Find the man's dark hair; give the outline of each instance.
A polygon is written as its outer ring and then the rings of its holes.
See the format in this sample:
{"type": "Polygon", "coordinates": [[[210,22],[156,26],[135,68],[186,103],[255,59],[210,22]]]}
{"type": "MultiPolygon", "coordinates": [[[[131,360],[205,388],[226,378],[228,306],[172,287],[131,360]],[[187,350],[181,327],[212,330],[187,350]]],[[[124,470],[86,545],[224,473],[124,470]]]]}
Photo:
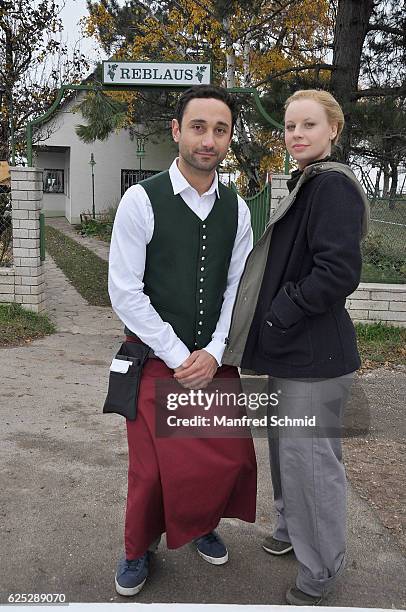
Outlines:
{"type": "Polygon", "coordinates": [[[226,89],[212,85],[195,85],[184,92],[179,99],[175,111],[175,118],[178,122],[180,127],[187,104],[193,99],[210,98],[220,100],[229,107],[232,117],[231,133],[233,133],[234,128],[239,111],[236,100],[226,89]]]}

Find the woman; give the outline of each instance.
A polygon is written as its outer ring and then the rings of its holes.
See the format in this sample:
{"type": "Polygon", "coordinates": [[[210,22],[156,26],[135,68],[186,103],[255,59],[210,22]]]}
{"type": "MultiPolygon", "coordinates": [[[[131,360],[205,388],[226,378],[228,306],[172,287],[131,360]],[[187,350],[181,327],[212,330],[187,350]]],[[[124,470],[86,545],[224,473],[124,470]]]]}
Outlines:
{"type": "Polygon", "coordinates": [[[271,427],[268,419],[271,471],[278,520],[273,536],[266,538],[264,549],[278,556],[294,549],[299,566],[296,584],[286,594],[287,603],[298,605],[314,605],[320,603],[344,566],[346,503],[346,484],[339,434],[343,411],[353,376],[360,364],[354,328],[345,307],[345,300],[359,285],[361,269],[360,241],[367,228],[367,202],[361,187],[348,166],[330,161],[332,146],[337,143],[344,124],[343,113],[338,103],[328,92],[316,90],[301,90],[292,95],[285,104],[285,140],[287,149],[299,166],[288,182],[289,194],[272,214],[267,229],[249,256],[236,300],[227,348],[222,362],[270,376],[271,392],[278,392],[279,402],[275,415],[277,419],[315,417],[316,427],[271,427]]]}

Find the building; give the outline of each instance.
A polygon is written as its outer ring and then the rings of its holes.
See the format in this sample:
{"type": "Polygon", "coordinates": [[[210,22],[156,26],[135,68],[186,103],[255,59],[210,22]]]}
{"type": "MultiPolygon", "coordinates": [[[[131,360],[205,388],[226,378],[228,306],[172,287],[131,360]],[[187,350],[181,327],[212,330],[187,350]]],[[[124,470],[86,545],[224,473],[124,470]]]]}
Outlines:
{"type": "Polygon", "coordinates": [[[124,129],[110,135],[107,140],[86,144],[76,135],[75,127],[85,122],[80,112],[74,110],[85,94],[81,92],[66,100],[52,118],[42,125],[36,137],[34,165],[43,171],[44,192],[43,199],[43,211],[47,217],[65,216],[71,224],[80,223],[80,214],[92,211],[92,198],[91,153],[94,158],[94,189],[96,214],[118,204],[123,193],[131,185],[151,174],[168,168],[177,154],[177,147],[172,139],[169,127],[167,136],[155,136],[145,141],[145,156],[141,159],[137,157],[137,140],[131,139],[129,131],[124,129]]]}

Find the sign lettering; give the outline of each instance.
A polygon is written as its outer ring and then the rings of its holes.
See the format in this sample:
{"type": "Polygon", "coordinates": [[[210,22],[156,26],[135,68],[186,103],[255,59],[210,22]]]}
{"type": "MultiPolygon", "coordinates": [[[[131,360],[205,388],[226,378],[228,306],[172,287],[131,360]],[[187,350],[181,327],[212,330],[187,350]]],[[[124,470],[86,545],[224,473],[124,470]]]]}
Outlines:
{"type": "Polygon", "coordinates": [[[211,84],[211,65],[207,63],[187,62],[183,63],[179,62],[131,62],[110,60],[103,62],[103,84],[108,85],[118,85],[151,86],[158,85],[162,87],[175,86],[177,87],[182,86],[189,87],[196,84],[211,84]]]}

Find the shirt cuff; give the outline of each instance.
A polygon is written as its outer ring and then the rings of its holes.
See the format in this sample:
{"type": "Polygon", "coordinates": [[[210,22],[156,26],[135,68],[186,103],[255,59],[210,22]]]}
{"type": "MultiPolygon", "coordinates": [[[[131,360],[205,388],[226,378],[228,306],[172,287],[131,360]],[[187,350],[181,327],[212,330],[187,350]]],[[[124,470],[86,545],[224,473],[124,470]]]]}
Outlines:
{"type": "Polygon", "coordinates": [[[182,363],[190,356],[190,352],[181,340],[177,346],[168,353],[158,352],[155,351],[155,355],[164,361],[169,368],[174,369],[182,365],[182,363]]]}
{"type": "Polygon", "coordinates": [[[222,358],[226,347],[224,343],[218,340],[213,340],[203,349],[213,356],[216,360],[219,367],[222,365],[222,358]]]}

